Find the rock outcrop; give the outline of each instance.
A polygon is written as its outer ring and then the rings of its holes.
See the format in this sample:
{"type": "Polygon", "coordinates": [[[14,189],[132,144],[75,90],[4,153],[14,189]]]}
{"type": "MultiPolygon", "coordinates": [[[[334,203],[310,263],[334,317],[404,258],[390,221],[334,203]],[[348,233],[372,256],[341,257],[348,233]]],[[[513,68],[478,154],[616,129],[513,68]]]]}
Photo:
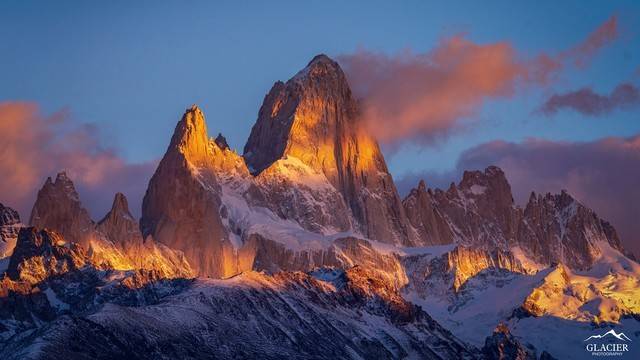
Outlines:
{"type": "Polygon", "coordinates": [[[595,213],[574,199],[565,191],[558,195],[548,194],[544,196],[532,194],[524,210],[514,204],[510,186],[502,170],[492,165],[483,171],[465,171],[462,181],[457,185],[452,183],[447,191],[426,189],[423,181],[402,201],[410,221],[420,235],[421,243],[426,245],[443,244],[458,244],[491,251],[496,250],[509,251],[515,247],[521,249],[526,257],[535,262],[545,265],[561,262],[573,269],[585,269],[592,265],[600,253],[598,243],[603,242],[620,251],[624,252],[614,228],[607,222],[597,217],[595,213]]]}
{"type": "Polygon", "coordinates": [[[424,180],[421,180],[417,188],[411,190],[407,197],[403,201],[403,206],[410,222],[416,230],[420,244],[425,245],[438,245],[454,243],[455,239],[454,235],[454,231],[448,219],[438,206],[434,198],[434,194],[431,189],[427,189],[424,180]]]}
{"type": "Polygon", "coordinates": [[[102,235],[126,256],[130,261],[134,269],[142,269],[156,272],[166,278],[182,277],[189,278],[193,276],[193,272],[188,262],[182,253],[157,242],[151,237],[143,240],[138,223],[130,213],[126,197],[121,193],[117,193],[114,198],[112,208],[98,224],[96,229],[102,235]]]}
{"type": "Polygon", "coordinates": [[[502,170],[492,165],[483,171],[465,171],[461,182],[457,185],[452,183],[447,191],[426,189],[423,183],[419,184],[418,188],[411,191],[403,203],[412,223],[422,235],[421,242],[425,244],[437,244],[456,243],[490,249],[497,248],[505,249],[515,242],[520,213],[514,204],[510,187],[502,170]]]}
{"type": "Polygon", "coordinates": [[[23,281],[31,284],[35,284],[51,276],[62,274],[79,269],[88,263],[88,258],[84,249],[77,244],[67,244],[61,236],[55,232],[47,230],[39,230],[33,227],[27,227],[20,230],[16,246],[12,255],[6,272],[10,279],[17,281],[23,281]]]}
{"type": "Polygon", "coordinates": [[[53,229],[61,235],[66,241],[79,243],[86,247],[95,236],[94,231],[95,225],[86,209],[81,205],[79,197],[74,185],[65,172],[57,173],[57,175],[54,183],[50,177],[46,179],[45,183],[38,193],[37,198],[32,210],[29,222],[30,226],[53,229]]]}
{"type": "Polygon", "coordinates": [[[607,222],[601,219],[592,211],[571,197],[565,190],[556,195],[547,194],[543,196],[532,193],[525,208],[518,235],[518,243],[521,248],[528,250],[528,255],[536,261],[548,264],[561,262],[573,269],[588,269],[600,253],[599,242],[607,243],[613,248],[624,252],[615,229],[607,222]]]}
{"type": "Polygon", "coordinates": [[[10,256],[15,246],[19,231],[22,226],[18,212],[11,208],[7,207],[0,203],[0,259],[10,256]]]}
{"type": "MultiPolygon", "coordinates": [[[[502,324],[499,324],[494,331],[492,335],[486,339],[482,352],[486,359],[491,360],[536,360],[537,358],[535,349],[530,347],[523,346],[510,332],[506,325],[502,324]]],[[[548,359],[550,357],[544,357],[548,359]]]]}
{"type": "MultiPolygon", "coordinates": [[[[408,223],[393,181],[377,143],[363,128],[358,116],[358,108],[344,75],[338,64],[324,55],[318,55],[306,67],[286,83],[276,82],[265,98],[244,150],[244,157],[252,174],[259,174],[283,159],[294,158],[325,176],[328,181],[342,196],[354,220],[353,227],[367,237],[389,243],[410,245],[416,237],[408,223]]],[[[344,224],[338,223],[333,227],[341,228],[344,224]]]]}

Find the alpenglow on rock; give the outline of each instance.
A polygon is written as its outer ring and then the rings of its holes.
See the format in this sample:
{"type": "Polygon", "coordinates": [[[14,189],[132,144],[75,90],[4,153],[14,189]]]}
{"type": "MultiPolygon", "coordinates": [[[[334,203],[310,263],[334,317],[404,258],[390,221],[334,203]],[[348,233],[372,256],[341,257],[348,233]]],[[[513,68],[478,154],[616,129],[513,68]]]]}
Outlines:
{"type": "Polygon", "coordinates": [[[281,159],[293,157],[324,175],[343,197],[354,219],[353,227],[367,237],[385,242],[406,245],[414,242],[415,235],[408,223],[396,189],[378,144],[366,131],[359,119],[357,102],[353,97],[345,76],[338,64],[324,55],[318,55],[301,71],[286,83],[276,82],[265,98],[244,150],[245,160],[252,174],[259,174],[281,159]]]}
{"type": "Polygon", "coordinates": [[[220,198],[221,191],[216,172],[227,167],[227,162],[221,152],[232,153],[219,148],[216,142],[208,137],[203,112],[195,105],[187,110],[177,125],[169,146],[150,182],[143,200],[142,216],[140,226],[144,237],[151,236],[159,242],[184,253],[189,263],[196,273],[203,276],[224,277],[236,274],[238,270],[234,248],[229,239],[229,234],[223,223],[220,212],[222,202],[220,198]]]}

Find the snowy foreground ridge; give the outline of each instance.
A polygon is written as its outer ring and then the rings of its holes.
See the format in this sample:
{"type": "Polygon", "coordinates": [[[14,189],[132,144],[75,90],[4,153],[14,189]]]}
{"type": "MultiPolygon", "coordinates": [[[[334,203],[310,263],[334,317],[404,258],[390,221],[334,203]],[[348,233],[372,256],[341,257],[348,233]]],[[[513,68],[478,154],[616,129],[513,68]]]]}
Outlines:
{"type": "Polygon", "coordinates": [[[460,182],[445,190],[431,189],[422,181],[403,199],[399,196],[378,144],[359,123],[358,106],[338,64],[321,54],[288,82],[276,82],[265,98],[242,155],[231,149],[222,135],[210,139],[203,112],[195,105],[186,110],[148,187],[139,222],[131,215],[125,195],[117,193],[111,210],[96,223],[86,211],[70,177],[63,172],[45,181],[27,222],[13,210],[0,204],[0,359],[254,359],[586,359],[594,357],[640,358],[640,266],[624,249],[613,226],[568,194],[532,194],[524,209],[515,205],[505,174],[498,167],[466,172],[460,182]]]}

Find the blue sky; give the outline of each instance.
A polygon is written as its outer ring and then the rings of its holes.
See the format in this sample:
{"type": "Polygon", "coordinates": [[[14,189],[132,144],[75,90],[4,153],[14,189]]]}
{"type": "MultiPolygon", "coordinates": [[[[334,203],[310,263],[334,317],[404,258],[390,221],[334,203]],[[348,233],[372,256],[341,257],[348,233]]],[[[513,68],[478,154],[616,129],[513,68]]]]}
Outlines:
{"type": "Polygon", "coordinates": [[[186,107],[193,103],[199,104],[205,112],[212,137],[219,131],[226,135],[231,145],[241,152],[264,96],[274,81],[287,79],[304,66],[317,52],[335,56],[352,53],[359,48],[391,54],[406,49],[423,52],[433,48],[442,37],[463,33],[468,39],[481,44],[507,40],[522,55],[561,51],[578,43],[612,15],[618,15],[621,36],[616,41],[602,50],[585,69],[566,69],[551,88],[520,91],[514,97],[487,101],[474,119],[472,128],[429,146],[408,145],[390,155],[388,161],[394,176],[420,171],[445,171],[452,168],[461,152],[475,145],[498,139],[518,141],[531,137],[570,141],[591,140],[606,136],[630,136],[640,132],[637,111],[616,111],[605,116],[588,118],[572,111],[562,111],[550,118],[532,113],[551,92],[564,92],[587,86],[608,94],[619,82],[640,80],[636,72],[640,67],[640,3],[631,1],[610,2],[598,1],[536,2],[515,4],[511,1],[433,3],[420,1],[397,4],[377,1],[357,2],[327,1],[312,3],[292,2],[143,2],[113,1],[109,2],[69,1],[62,2],[4,1],[0,6],[0,100],[23,100],[38,103],[45,115],[67,107],[75,121],[96,125],[105,146],[114,148],[131,163],[158,159],[165,150],[176,122],[186,107]]]}

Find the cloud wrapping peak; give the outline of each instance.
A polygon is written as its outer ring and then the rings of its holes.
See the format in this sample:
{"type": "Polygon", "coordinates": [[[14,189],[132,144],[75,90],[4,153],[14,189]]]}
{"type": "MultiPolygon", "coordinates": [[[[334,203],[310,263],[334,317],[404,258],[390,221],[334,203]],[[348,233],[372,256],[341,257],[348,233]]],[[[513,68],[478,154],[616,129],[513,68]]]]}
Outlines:
{"type": "Polygon", "coordinates": [[[429,142],[461,126],[459,119],[473,115],[486,98],[509,96],[513,94],[516,81],[526,73],[525,67],[517,61],[515,51],[506,43],[479,45],[460,37],[443,40],[433,51],[421,55],[408,52],[392,56],[362,50],[352,55],[339,57],[357,97],[363,99],[363,117],[372,132],[383,142],[390,143],[400,139],[409,139],[429,142]]]}
{"type": "Polygon", "coordinates": [[[628,83],[619,84],[609,95],[603,95],[596,93],[590,88],[584,88],[574,91],[562,94],[553,94],[541,107],[539,111],[546,115],[552,115],[565,108],[574,110],[588,116],[604,115],[618,109],[626,109],[640,105],[640,90],[632,84],[628,83]]]}
{"type": "Polygon", "coordinates": [[[529,58],[519,55],[509,43],[477,44],[460,36],[443,39],[433,50],[423,53],[416,53],[408,50],[392,56],[365,50],[360,50],[352,54],[340,55],[338,59],[346,73],[353,91],[362,102],[362,118],[374,135],[385,144],[394,145],[406,141],[429,143],[439,140],[469,125],[468,120],[479,112],[484,102],[490,99],[511,97],[522,85],[547,85],[567,63],[585,64],[601,48],[617,37],[617,19],[613,16],[587,37],[585,41],[560,54],[550,55],[543,53],[529,58]]]}
{"type": "Polygon", "coordinates": [[[0,134],[3,134],[0,143],[0,203],[16,208],[20,213],[23,221],[27,221],[37,192],[44,182],[47,176],[55,175],[58,171],[65,170],[76,185],[84,205],[90,210],[94,218],[100,218],[109,208],[115,192],[120,191],[130,196],[133,213],[139,213],[142,195],[155,166],[155,162],[139,164],[128,164],[112,150],[102,148],[95,129],[90,126],[79,126],[70,122],[68,111],[62,111],[47,117],[40,114],[36,104],[25,102],[0,102],[0,134]]]}

